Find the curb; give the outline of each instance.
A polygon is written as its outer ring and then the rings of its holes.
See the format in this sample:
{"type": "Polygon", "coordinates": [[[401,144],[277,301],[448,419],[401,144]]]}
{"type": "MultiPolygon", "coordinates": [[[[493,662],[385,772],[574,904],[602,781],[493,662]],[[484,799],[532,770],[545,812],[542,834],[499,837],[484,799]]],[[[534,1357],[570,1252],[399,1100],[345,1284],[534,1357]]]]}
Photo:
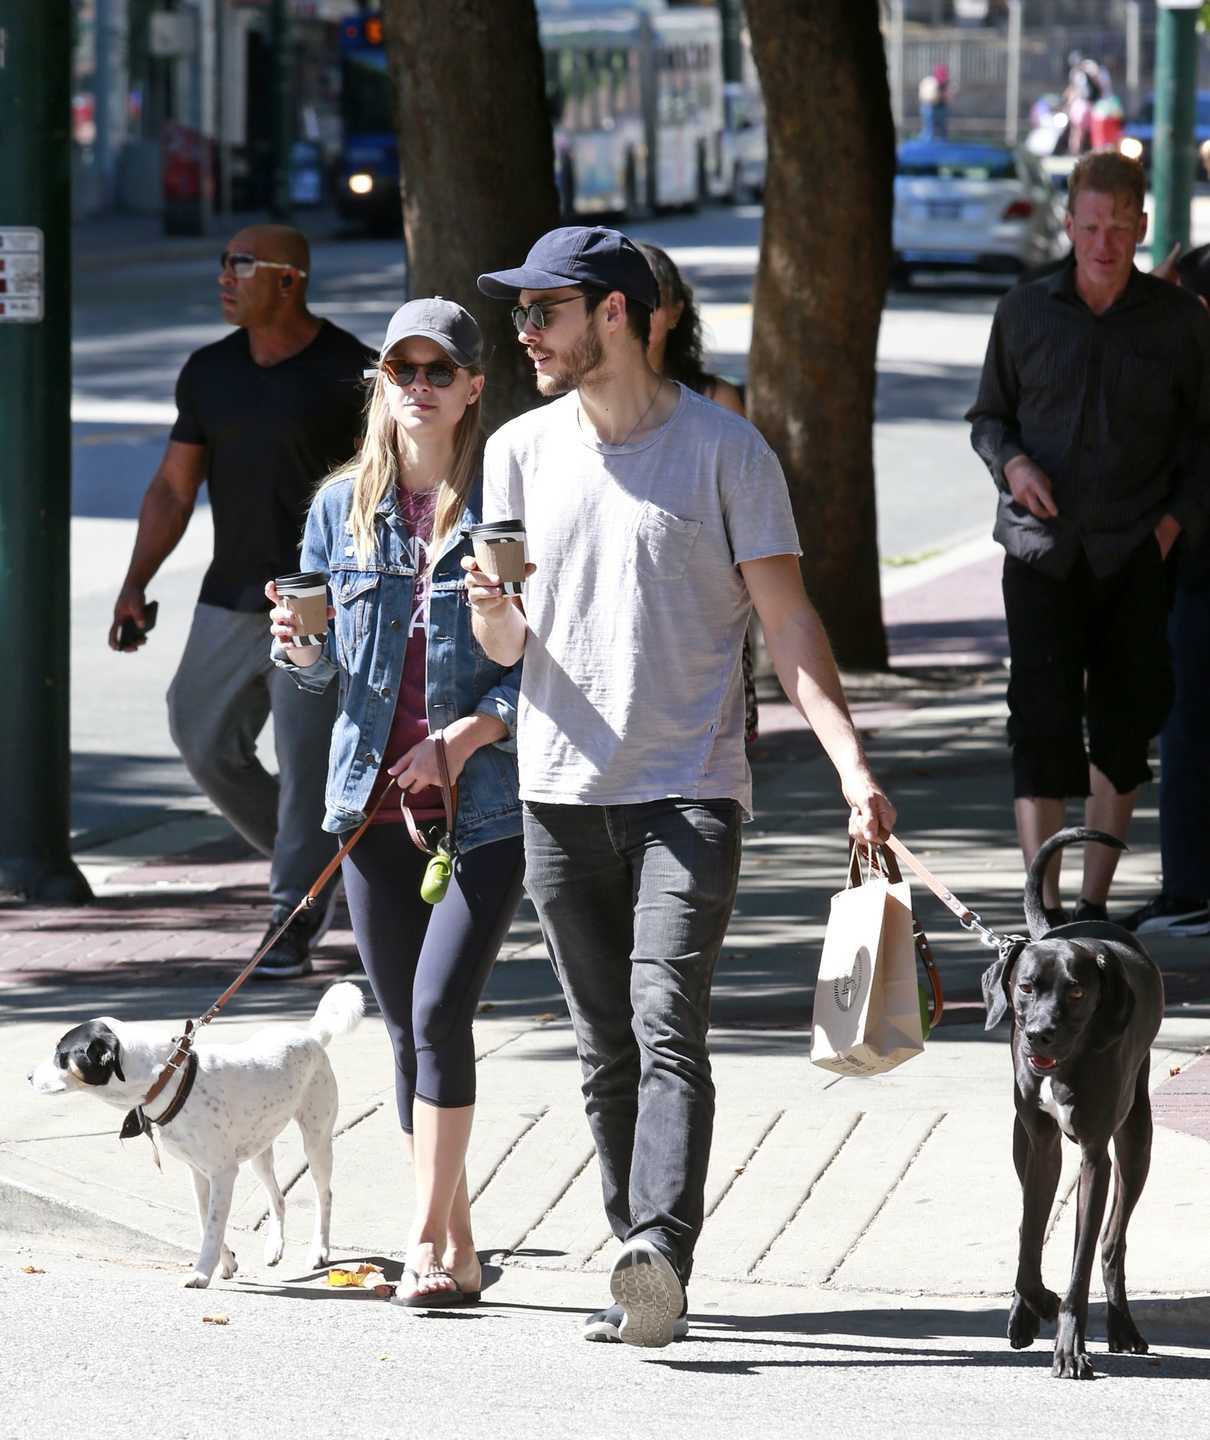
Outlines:
{"type": "Polygon", "coordinates": [[[196,1258],[196,1253],[144,1230],[123,1224],[99,1213],[73,1204],[0,1175],[0,1231],[9,1243],[57,1250],[87,1251],[90,1258],[110,1258],[191,1264],[196,1258]]]}

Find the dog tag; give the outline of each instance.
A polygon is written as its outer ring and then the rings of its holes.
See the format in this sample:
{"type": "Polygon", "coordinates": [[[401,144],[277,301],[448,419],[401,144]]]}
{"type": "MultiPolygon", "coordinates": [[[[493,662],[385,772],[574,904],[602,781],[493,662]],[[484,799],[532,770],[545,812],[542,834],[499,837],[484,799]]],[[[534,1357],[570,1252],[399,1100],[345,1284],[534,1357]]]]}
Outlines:
{"type": "Polygon", "coordinates": [[[119,1138],[123,1140],[136,1138],[141,1134],[150,1134],[150,1125],[141,1107],[134,1107],[125,1117],[120,1132],[119,1138]]]}

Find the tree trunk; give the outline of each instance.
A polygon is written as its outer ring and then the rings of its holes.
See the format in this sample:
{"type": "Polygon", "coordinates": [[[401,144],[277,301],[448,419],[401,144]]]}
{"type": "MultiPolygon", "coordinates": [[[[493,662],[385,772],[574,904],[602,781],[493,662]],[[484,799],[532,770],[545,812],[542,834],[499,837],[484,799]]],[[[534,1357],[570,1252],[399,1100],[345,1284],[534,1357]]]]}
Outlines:
{"type": "Polygon", "coordinates": [[[785,468],[803,548],[803,576],[831,636],[839,663],[850,668],[883,668],[887,657],[880,602],[872,443],[877,340],[890,262],[894,134],[877,0],[746,0],[749,29],[766,105],[769,151],[762,243],[754,297],[754,325],[749,374],[750,413],[785,468]]]}
{"type": "Polygon", "coordinates": [[[545,98],[544,67],[533,0],[443,0],[438,6],[419,0],[385,0],[384,16],[390,67],[395,88],[410,296],[442,295],[467,307],[480,322],[484,333],[488,380],[483,399],[485,424],[489,430],[538,403],[531,366],[526,364],[505,304],[487,299],[475,288],[478,273],[520,265],[536,237],[559,223],[550,120],[545,98]]]}

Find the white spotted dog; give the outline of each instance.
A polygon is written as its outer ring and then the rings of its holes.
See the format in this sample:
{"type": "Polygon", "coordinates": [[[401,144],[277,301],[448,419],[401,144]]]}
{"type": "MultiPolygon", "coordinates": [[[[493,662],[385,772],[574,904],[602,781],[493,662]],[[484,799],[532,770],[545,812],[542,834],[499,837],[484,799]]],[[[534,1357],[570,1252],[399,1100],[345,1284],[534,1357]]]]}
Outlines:
{"type": "Polygon", "coordinates": [[[142,1103],[175,1049],[174,1042],[141,1039],[138,1028],[108,1016],[88,1021],[65,1033],[49,1058],[28,1076],[37,1093],[87,1092],[128,1114],[123,1136],[151,1129],[168,1151],[191,1168],[202,1235],[201,1251],[187,1287],[206,1288],[220,1262],[223,1279],[235,1274],[238,1262],[223,1240],[239,1165],[249,1160],[270,1201],[264,1261],[272,1266],[282,1259],[284,1200],[274,1172],[273,1142],[292,1118],[298,1123],[317,1196],[316,1220],[308,1262],[315,1269],[327,1262],[330,1244],[333,1132],[338,1106],[337,1083],[325,1048],[334,1036],[352,1031],[364,1014],[361,990],[344,981],[328,988],[309,1024],[270,1026],[235,1044],[196,1043],[192,1058],[143,1114],[142,1103]]]}

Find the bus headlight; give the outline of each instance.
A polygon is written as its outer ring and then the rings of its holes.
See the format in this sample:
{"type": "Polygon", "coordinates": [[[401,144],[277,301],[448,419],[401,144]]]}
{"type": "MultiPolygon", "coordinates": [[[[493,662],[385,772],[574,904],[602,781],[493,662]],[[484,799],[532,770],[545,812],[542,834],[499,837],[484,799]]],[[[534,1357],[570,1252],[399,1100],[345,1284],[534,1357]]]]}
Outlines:
{"type": "Polygon", "coordinates": [[[366,195],[372,192],[374,183],[372,175],[365,172],[355,172],[348,177],[347,184],[350,191],[357,195],[366,195]]]}
{"type": "Polygon", "coordinates": [[[1131,136],[1126,136],[1119,141],[1119,151],[1125,157],[1132,160],[1141,160],[1143,153],[1143,144],[1138,138],[1131,136]]]}

